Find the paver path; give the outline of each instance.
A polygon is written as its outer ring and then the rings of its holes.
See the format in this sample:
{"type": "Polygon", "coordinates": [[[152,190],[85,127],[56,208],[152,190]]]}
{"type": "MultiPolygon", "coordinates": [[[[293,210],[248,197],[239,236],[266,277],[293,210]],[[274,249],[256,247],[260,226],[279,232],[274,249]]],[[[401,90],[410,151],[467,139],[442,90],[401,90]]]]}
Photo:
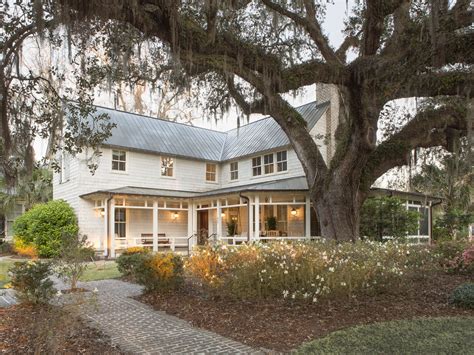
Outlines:
{"type": "Polygon", "coordinates": [[[15,293],[14,290],[10,289],[0,289],[0,307],[7,307],[18,303],[15,297],[15,293]]]}
{"type": "MultiPolygon", "coordinates": [[[[102,280],[82,283],[78,286],[92,290],[97,287],[97,296],[98,307],[87,308],[84,313],[84,317],[89,320],[99,329],[111,337],[112,342],[125,351],[129,351],[135,354],[188,354],[192,353],[207,354],[216,354],[220,353],[231,354],[255,354],[260,352],[245,345],[212,332],[193,327],[187,322],[176,317],[157,311],[146,305],[130,298],[141,294],[142,288],[137,285],[117,280],[102,280]]],[[[58,282],[57,288],[62,285],[58,282]]]]}

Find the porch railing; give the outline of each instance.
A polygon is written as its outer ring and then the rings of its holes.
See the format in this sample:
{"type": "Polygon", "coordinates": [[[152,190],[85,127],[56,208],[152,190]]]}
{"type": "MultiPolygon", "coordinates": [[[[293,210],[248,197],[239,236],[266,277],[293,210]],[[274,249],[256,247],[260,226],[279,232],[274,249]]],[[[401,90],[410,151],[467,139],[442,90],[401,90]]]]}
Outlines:
{"type": "MultiPolygon", "coordinates": [[[[184,248],[189,249],[188,237],[163,236],[158,236],[157,241],[158,250],[163,249],[169,249],[174,251],[178,248],[184,248]]],[[[153,237],[144,236],[142,237],[138,237],[134,238],[134,246],[147,247],[153,248],[153,237]]]]}

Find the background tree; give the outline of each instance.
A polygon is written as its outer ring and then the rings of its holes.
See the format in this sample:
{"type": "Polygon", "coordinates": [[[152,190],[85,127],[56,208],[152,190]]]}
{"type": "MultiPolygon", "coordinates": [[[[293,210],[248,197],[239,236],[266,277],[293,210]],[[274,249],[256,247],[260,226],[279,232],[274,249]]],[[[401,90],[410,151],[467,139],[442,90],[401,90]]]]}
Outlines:
{"type": "Polygon", "coordinates": [[[52,5],[47,2],[22,0],[18,1],[2,0],[0,10],[0,21],[2,25],[0,29],[0,166],[5,185],[9,188],[14,187],[21,177],[25,181],[32,177],[36,160],[32,143],[37,138],[50,140],[47,156],[54,159],[57,150],[64,150],[74,154],[81,151],[87,146],[94,148],[107,137],[112,127],[105,116],[96,116],[95,120],[91,120],[91,115],[95,110],[92,104],[93,97],[90,90],[94,87],[93,76],[84,76],[77,62],[78,58],[74,53],[70,53],[70,63],[76,63],[68,76],[60,67],[67,70],[71,68],[62,56],[51,56],[53,49],[58,49],[69,36],[55,22],[52,5]],[[68,112],[68,125],[64,125],[64,111],[68,112]],[[27,62],[26,58],[35,58],[27,62]]]}
{"type": "Polygon", "coordinates": [[[56,0],[59,17],[69,28],[86,23],[93,26],[102,21],[111,21],[124,27],[128,25],[147,39],[157,41],[172,56],[174,72],[185,76],[188,82],[193,79],[208,82],[213,89],[207,105],[227,106],[230,98],[246,113],[269,113],[287,134],[306,174],[311,198],[320,222],[322,235],[339,240],[353,240],[359,237],[359,212],[373,182],[391,168],[406,164],[411,152],[418,147],[440,146],[450,149],[455,141],[472,127],[472,102],[470,94],[474,77],[472,70],[474,32],[470,30],[473,10],[468,0],[447,1],[371,0],[359,1],[347,23],[345,40],[339,48],[332,48],[322,28],[326,1],[302,0],[216,1],[189,0],[185,1],[151,0],[128,1],[118,0],[89,1],[73,0],[56,0]],[[314,83],[336,84],[342,105],[339,114],[339,124],[336,134],[336,152],[331,162],[325,162],[303,119],[281,95],[314,83]],[[414,97],[424,98],[429,103],[395,133],[378,145],[376,139],[380,114],[386,104],[394,100],[414,97]],[[357,53],[354,60],[348,62],[346,53],[351,48],[357,53]]]}
{"type": "Polygon", "coordinates": [[[383,241],[383,237],[387,236],[395,238],[402,238],[411,234],[416,234],[421,216],[418,212],[407,210],[405,203],[399,199],[392,197],[373,197],[367,199],[364,203],[361,210],[361,220],[360,235],[372,240],[383,241]]]}
{"type": "Polygon", "coordinates": [[[464,139],[458,147],[453,153],[447,154],[439,151],[431,152],[436,157],[421,165],[420,171],[412,177],[412,187],[417,191],[441,197],[442,199],[442,211],[441,215],[437,216],[435,223],[435,237],[441,237],[454,238],[459,236],[460,232],[466,231],[468,225],[473,222],[474,204],[473,205],[474,187],[474,176],[471,146],[469,141],[464,139]]]}

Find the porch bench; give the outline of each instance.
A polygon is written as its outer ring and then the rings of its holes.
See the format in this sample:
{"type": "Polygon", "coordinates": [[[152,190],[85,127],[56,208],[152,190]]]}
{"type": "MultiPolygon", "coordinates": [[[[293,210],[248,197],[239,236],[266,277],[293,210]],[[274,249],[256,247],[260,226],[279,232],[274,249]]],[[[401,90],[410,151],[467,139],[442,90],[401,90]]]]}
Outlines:
{"type": "MultiPolygon", "coordinates": [[[[141,236],[141,242],[143,246],[153,246],[153,234],[151,233],[142,233],[141,236]]],[[[166,238],[166,234],[164,233],[158,233],[158,245],[165,246],[170,246],[170,240],[166,238]]]]}

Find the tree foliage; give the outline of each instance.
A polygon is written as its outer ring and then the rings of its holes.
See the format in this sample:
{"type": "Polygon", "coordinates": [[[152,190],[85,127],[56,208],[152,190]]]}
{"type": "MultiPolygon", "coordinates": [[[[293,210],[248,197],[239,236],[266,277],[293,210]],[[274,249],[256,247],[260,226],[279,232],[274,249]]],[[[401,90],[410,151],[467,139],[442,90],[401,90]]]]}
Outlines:
{"type": "Polygon", "coordinates": [[[450,150],[455,141],[470,130],[472,114],[471,90],[474,77],[472,70],[474,49],[471,45],[474,33],[470,29],[473,9],[469,1],[423,0],[357,1],[346,24],[345,39],[338,49],[330,45],[322,25],[328,1],[319,0],[236,0],[228,1],[206,0],[187,0],[183,1],[151,0],[128,1],[120,0],[87,1],[77,0],[57,0],[51,2],[60,21],[70,30],[109,28],[103,35],[103,45],[110,50],[110,66],[116,77],[132,82],[136,78],[151,80],[165,72],[177,86],[209,88],[205,105],[213,112],[227,109],[231,103],[236,103],[244,114],[259,113],[270,114],[286,133],[305,171],[311,196],[324,236],[342,240],[358,238],[360,209],[373,182],[391,168],[406,164],[411,152],[416,148],[440,146],[450,150]],[[336,84],[341,103],[335,140],[335,154],[329,162],[325,160],[301,116],[284,98],[284,94],[315,83],[336,84]],[[386,104],[394,100],[421,97],[425,106],[401,128],[377,145],[376,139],[380,114],[386,104]],[[145,42],[157,49],[140,56],[140,44],[145,42]],[[356,52],[356,59],[348,61],[347,50],[356,52]],[[149,65],[145,59],[160,64],[158,68],[149,65]]]}

